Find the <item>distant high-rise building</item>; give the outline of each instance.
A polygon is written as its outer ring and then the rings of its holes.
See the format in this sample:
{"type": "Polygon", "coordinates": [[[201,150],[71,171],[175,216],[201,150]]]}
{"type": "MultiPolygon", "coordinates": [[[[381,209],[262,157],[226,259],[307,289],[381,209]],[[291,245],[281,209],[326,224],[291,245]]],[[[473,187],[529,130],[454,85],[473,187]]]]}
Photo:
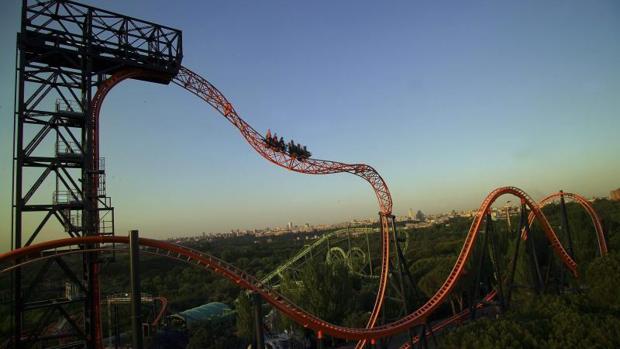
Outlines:
{"type": "Polygon", "coordinates": [[[611,191],[610,194],[610,200],[616,201],[620,201],[620,188],[611,191]]]}
{"type": "Polygon", "coordinates": [[[426,217],[424,213],[420,210],[418,210],[416,214],[416,220],[421,221],[422,221],[422,222],[426,220],[426,217]]]}
{"type": "Polygon", "coordinates": [[[293,223],[289,221],[288,224],[288,229],[291,230],[293,229],[293,223]]]}
{"type": "Polygon", "coordinates": [[[414,212],[412,208],[409,208],[408,213],[409,219],[412,220],[414,219],[414,212]]]}

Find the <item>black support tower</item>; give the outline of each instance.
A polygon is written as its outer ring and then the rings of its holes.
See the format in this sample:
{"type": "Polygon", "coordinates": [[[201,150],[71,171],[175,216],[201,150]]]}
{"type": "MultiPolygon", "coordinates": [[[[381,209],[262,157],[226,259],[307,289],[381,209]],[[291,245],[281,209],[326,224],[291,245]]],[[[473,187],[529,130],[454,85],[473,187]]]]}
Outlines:
{"type": "MultiPolygon", "coordinates": [[[[12,249],[23,247],[50,237],[101,235],[114,235],[114,210],[105,188],[105,167],[102,159],[94,158],[98,144],[96,121],[91,115],[91,100],[99,83],[121,69],[140,68],[153,74],[153,79],[143,78],[148,81],[166,84],[177,74],[182,58],[181,31],[66,0],[23,0],[20,31],[17,36],[17,44],[13,190],[12,249]]],[[[82,263],[69,263],[57,257],[36,271],[27,274],[16,268],[12,276],[13,326],[11,343],[13,348],[50,347],[61,345],[65,348],[97,348],[100,338],[98,270],[99,256],[92,253],[84,255],[82,263]],[[41,293],[50,269],[57,265],[64,278],[65,290],[53,289],[41,293]],[[69,329],[55,332],[52,325],[62,318],[70,324],[69,329]]]]}
{"type": "Polygon", "coordinates": [[[264,334],[264,327],[262,311],[262,298],[259,293],[253,292],[252,294],[251,292],[253,311],[254,321],[255,339],[254,337],[255,348],[260,349],[265,349],[264,334]]]}
{"type": "Polygon", "coordinates": [[[137,349],[143,349],[142,317],[141,312],[141,290],[140,277],[139,254],[139,234],[138,230],[131,230],[129,237],[130,259],[131,308],[132,308],[131,314],[132,328],[132,348],[137,349]]]}

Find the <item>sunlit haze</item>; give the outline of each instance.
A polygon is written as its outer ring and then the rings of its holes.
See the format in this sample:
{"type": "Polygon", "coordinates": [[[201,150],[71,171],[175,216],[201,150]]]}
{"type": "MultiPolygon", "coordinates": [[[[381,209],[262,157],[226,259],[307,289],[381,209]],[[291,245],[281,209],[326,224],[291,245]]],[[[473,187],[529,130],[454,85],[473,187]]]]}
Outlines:
{"type": "MultiPolygon", "coordinates": [[[[89,4],[183,30],[184,65],[209,79],[234,105],[239,115],[260,132],[270,131],[307,145],[315,158],[372,165],[386,181],[394,198],[394,214],[405,215],[410,208],[428,213],[477,208],[487,193],[501,185],[519,186],[536,199],[561,189],[589,196],[605,196],[620,185],[620,114],[620,1],[420,1],[380,2],[358,1],[211,1],[207,2],[131,1],[81,1],[89,4]]],[[[117,235],[136,228],[143,236],[165,238],[263,227],[344,222],[356,218],[375,218],[379,209],[370,185],[352,174],[308,176],[277,167],[257,155],[234,127],[201,100],[174,85],[167,86],[137,81],[123,82],[109,94],[101,113],[101,155],[106,158],[107,190],[114,203],[117,235]]],[[[0,2],[0,249],[9,250],[11,209],[11,168],[16,34],[19,30],[21,1],[7,0],[0,2]]],[[[42,239],[63,235],[60,225],[49,224],[42,239]]]]}

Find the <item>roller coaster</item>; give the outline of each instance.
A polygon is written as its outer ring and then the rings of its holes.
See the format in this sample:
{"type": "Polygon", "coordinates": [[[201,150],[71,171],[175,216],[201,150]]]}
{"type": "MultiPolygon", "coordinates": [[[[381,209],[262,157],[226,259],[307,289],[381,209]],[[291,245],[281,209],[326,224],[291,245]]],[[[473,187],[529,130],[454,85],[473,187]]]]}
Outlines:
{"type": "MultiPolygon", "coordinates": [[[[427,324],[429,318],[446,300],[465,273],[466,264],[471,258],[482,227],[494,202],[504,194],[520,197],[523,215],[529,208],[529,221],[521,235],[521,239],[528,239],[529,225],[536,220],[540,225],[554,253],[573,276],[578,277],[577,263],[563,245],[540,208],[553,199],[567,197],[576,200],[590,214],[596,230],[600,253],[605,254],[607,250],[600,220],[587,200],[575,194],[561,193],[551,195],[538,204],[521,189],[509,186],[498,188],[488,194],[478,209],[455,262],[444,282],[425,303],[398,320],[377,325],[378,318],[384,304],[390,271],[390,241],[396,235],[392,198],[386,182],[373,167],[365,164],[354,164],[311,158],[299,158],[271,147],[265,137],[239,116],[232,103],[208,80],[180,64],[182,57],[179,31],[68,1],[29,2],[24,0],[20,49],[22,54],[18,70],[20,79],[27,81],[38,73],[25,69],[31,66],[68,67],[88,73],[88,82],[95,75],[99,79],[91,84],[97,91],[79,111],[47,113],[56,118],[48,123],[75,122],[76,114],[84,115],[84,143],[81,148],[85,161],[74,166],[84,170],[83,189],[71,194],[76,200],[51,207],[27,205],[28,200],[36,190],[36,186],[24,195],[22,191],[22,167],[45,163],[45,158],[31,158],[29,149],[38,146],[48,130],[35,137],[35,142],[23,146],[23,127],[35,118],[30,105],[35,98],[25,100],[23,82],[20,87],[22,101],[16,114],[18,121],[15,193],[15,242],[12,251],[0,255],[0,271],[15,274],[15,330],[13,339],[17,348],[23,340],[22,318],[26,308],[21,297],[21,267],[32,263],[74,255],[84,255],[86,289],[89,298],[85,305],[87,327],[81,331],[88,348],[102,348],[102,336],[99,288],[99,258],[109,254],[126,252],[130,238],[101,233],[98,210],[102,203],[100,189],[104,180],[99,153],[99,124],[101,108],[108,93],[121,82],[130,79],[175,84],[206,102],[234,126],[254,151],[273,164],[293,172],[316,175],[349,173],[368,181],[378,201],[381,239],[381,256],[376,297],[365,328],[352,328],[328,322],[301,308],[269,284],[269,280],[284,269],[277,270],[261,280],[230,264],[209,254],[167,242],[144,238],[139,239],[141,253],[175,260],[214,272],[242,288],[259,294],[263,300],[300,325],[315,332],[318,339],[326,335],[347,340],[358,340],[358,349],[385,337],[404,333],[417,326],[427,324]],[[72,237],[63,239],[34,243],[35,238],[50,216],[57,216],[72,237]],[[21,238],[21,215],[29,210],[48,210],[49,215],[24,245],[21,238]],[[60,33],[63,29],[48,29],[48,23],[89,23],[78,28],[86,34],[79,36],[60,33]],[[66,214],[72,210],[81,210],[84,214],[82,228],[72,225],[66,214]],[[50,18],[47,23],[35,24],[42,15],[50,18]],[[97,36],[109,31],[113,41],[97,36]],[[57,13],[64,8],[71,10],[63,17],[57,13]],[[107,19],[119,17],[120,26],[107,19]],[[86,44],[80,37],[88,37],[86,44]]],[[[432,326],[436,330],[462,320],[468,313],[462,313],[432,326]]],[[[50,172],[75,163],[65,157],[60,162],[53,158],[50,172]]],[[[73,74],[72,82],[54,83],[84,89],[73,74]]],[[[488,301],[497,295],[495,289],[482,300],[488,301]]],[[[294,257],[295,261],[303,257],[303,251],[294,257]]],[[[53,83],[38,79],[42,85],[53,83]]]]}
{"type": "MultiPolygon", "coordinates": [[[[369,249],[368,235],[375,231],[371,228],[346,228],[333,231],[325,234],[312,243],[302,249],[271,272],[262,278],[261,282],[265,284],[274,284],[274,280],[281,279],[286,271],[301,264],[306,260],[308,256],[312,257],[321,252],[318,250],[325,250],[325,262],[330,263],[338,260],[344,262],[351,272],[365,278],[376,278],[379,276],[373,275],[371,256],[369,249]],[[350,234],[363,234],[366,239],[368,249],[365,253],[360,247],[350,247],[350,234]],[[341,240],[345,240],[349,243],[346,251],[342,248],[334,245],[330,240],[334,240],[341,236],[347,236],[341,240]],[[355,264],[355,259],[361,260],[364,268],[368,268],[367,274],[359,270],[355,264]]],[[[335,244],[340,241],[336,239],[335,244]]],[[[405,244],[404,249],[408,246],[405,244]]]]}
{"type": "MultiPolygon", "coordinates": [[[[324,321],[298,307],[280,293],[244,271],[226,262],[211,255],[185,247],[157,240],[140,238],[141,253],[172,259],[212,271],[228,279],[243,288],[257,292],[271,305],[303,326],[314,330],[318,333],[322,333],[349,340],[369,340],[374,341],[380,338],[401,333],[416,325],[422,324],[431,313],[441,305],[462,274],[464,262],[470,257],[473,245],[477,238],[483,214],[478,214],[474,219],[456,263],[444,284],[423,306],[400,320],[379,326],[364,329],[339,326],[324,321]]],[[[94,236],[54,240],[32,245],[0,255],[0,264],[13,264],[0,270],[6,272],[42,260],[70,254],[80,254],[90,252],[123,252],[127,249],[118,248],[116,244],[128,244],[128,237],[104,237],[94,236]],[[91,249],[80,249],[76,247],[102,244],[104,245],[91,249]],[[106,246],[114,243],[114,247],[106,246]],[[65,249],[71,246],[75,249],[65,249]],[[9,263],[20,261],[16,264],[9,263]]],[[[491,192],[481,206],[479,212],[487,212],[492,202],[503,194],[510,193],[522,198],[525,204],[531,208],[535,215],[540,212],[539,206],[529,200],[523,192],[513,187],[504,187],[491,192]]],[[[559,252],[564,250],[551,229],[554,239],[549,239],[559,257],[565,256],[559,252]]],[[[569,255],[566,260],[562,259],[566,267],[576,276],[576,266],[569,255]]],[[[436,329],[446,326],[451,322],[460,320],[464,315],[462,314],[438,325],[436,329]]],[[[546,222],[546,218],[541,214],[540,222],[546,222]]],[[[605,254],[607,249],[602,249],[600,253],[605,254]]]]}

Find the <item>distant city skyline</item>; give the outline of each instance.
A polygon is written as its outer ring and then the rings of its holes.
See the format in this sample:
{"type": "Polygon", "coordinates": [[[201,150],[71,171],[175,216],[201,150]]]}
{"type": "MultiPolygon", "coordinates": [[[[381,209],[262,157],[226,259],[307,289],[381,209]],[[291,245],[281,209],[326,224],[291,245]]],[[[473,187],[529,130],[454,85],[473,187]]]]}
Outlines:
{"type": "MultiPolygon", "coordinates": [[[[285,224],[282,223],[272,226],[238,227],[230,229],[226,231],[196,232],[172,232],[168,238],[173,239],[198,237],[208,235],[224,235],[237,233],[260,232],[270,233],[277,232],[284,232],[311,231],[316,229],[321,230],[347,227],[348,226],[362,226],[370,224],[375,224],[379,221],[378,217],[359,217],[346,221],[341,221],[317,224],[306,222],[301,225],[297,225],[290,221],[285,224]]],[[[409,220],[420,220],[417,216],[417,212],[422,212],[424,219],[433,220],[438,217],[451,217],[455,216],[466,217],[472,217],[479,211],[479,207],[471,207],[471,208],[458,210],[454,209],[441,212],[425,212],[421,210],[416,210],[413,216],[411,208],[406,214],[394,215],[397,222],[409,220]]],[[[493,218],[498,213],[508,209],[514,213],[519,212],[520,208],[518,201],[512,200],[508,197],[497,200],[492,206],[493,218]]],[[[609,197],[591,197],[586,199],[591,201],[603,199],[620,200],[614,196],[616,194],[611,190],[609,197]]],[[[620,192],[620,188],[615,191],[620,192]]]]}
{"type": "MultiPolygon", "coordinates": [[[[619,186],[620,92],[620,1],[545,1],[494,2],[482,1],[400,1],[387,4],[365,1],[319,1],[306,3],[225,1],[199,2],[138,1],[116,2],[91,0],[82,2],[183,30],[184,64],[207,78],[230,99],[241,116],[259,132],[271,131],[305,145],[317,158],[371,165],[383,176],[394,198],[394,214],[404,217],[410,209],[433,213],[475,208],[496,186],[519,186],[535,199],[560,189],[588,196],[606,196],[619,186]]],[[[130,80],[113,89],[102,108],[101,155],[106,157],[107,189],[115,207],[116,232],[123,235],[135,227],[145,236],[165,239],[173,232],[229,231],[236,228],[285,225],[289,222],[329,224],[377,214],[377,201],[368,184],[352,175],[307,176],[289,172],[262,159],[244,141],[236,130],[201,100],[176,87],[130,80]]],[[[0,193],[0,251],[7,251],[10,239],[11,163],[15,60],[15,35],[19,30],[21,0],[0,1],[0,193]]],[[[59,224],[48,226],[40,240],[61,236],[59,224]]]]}

